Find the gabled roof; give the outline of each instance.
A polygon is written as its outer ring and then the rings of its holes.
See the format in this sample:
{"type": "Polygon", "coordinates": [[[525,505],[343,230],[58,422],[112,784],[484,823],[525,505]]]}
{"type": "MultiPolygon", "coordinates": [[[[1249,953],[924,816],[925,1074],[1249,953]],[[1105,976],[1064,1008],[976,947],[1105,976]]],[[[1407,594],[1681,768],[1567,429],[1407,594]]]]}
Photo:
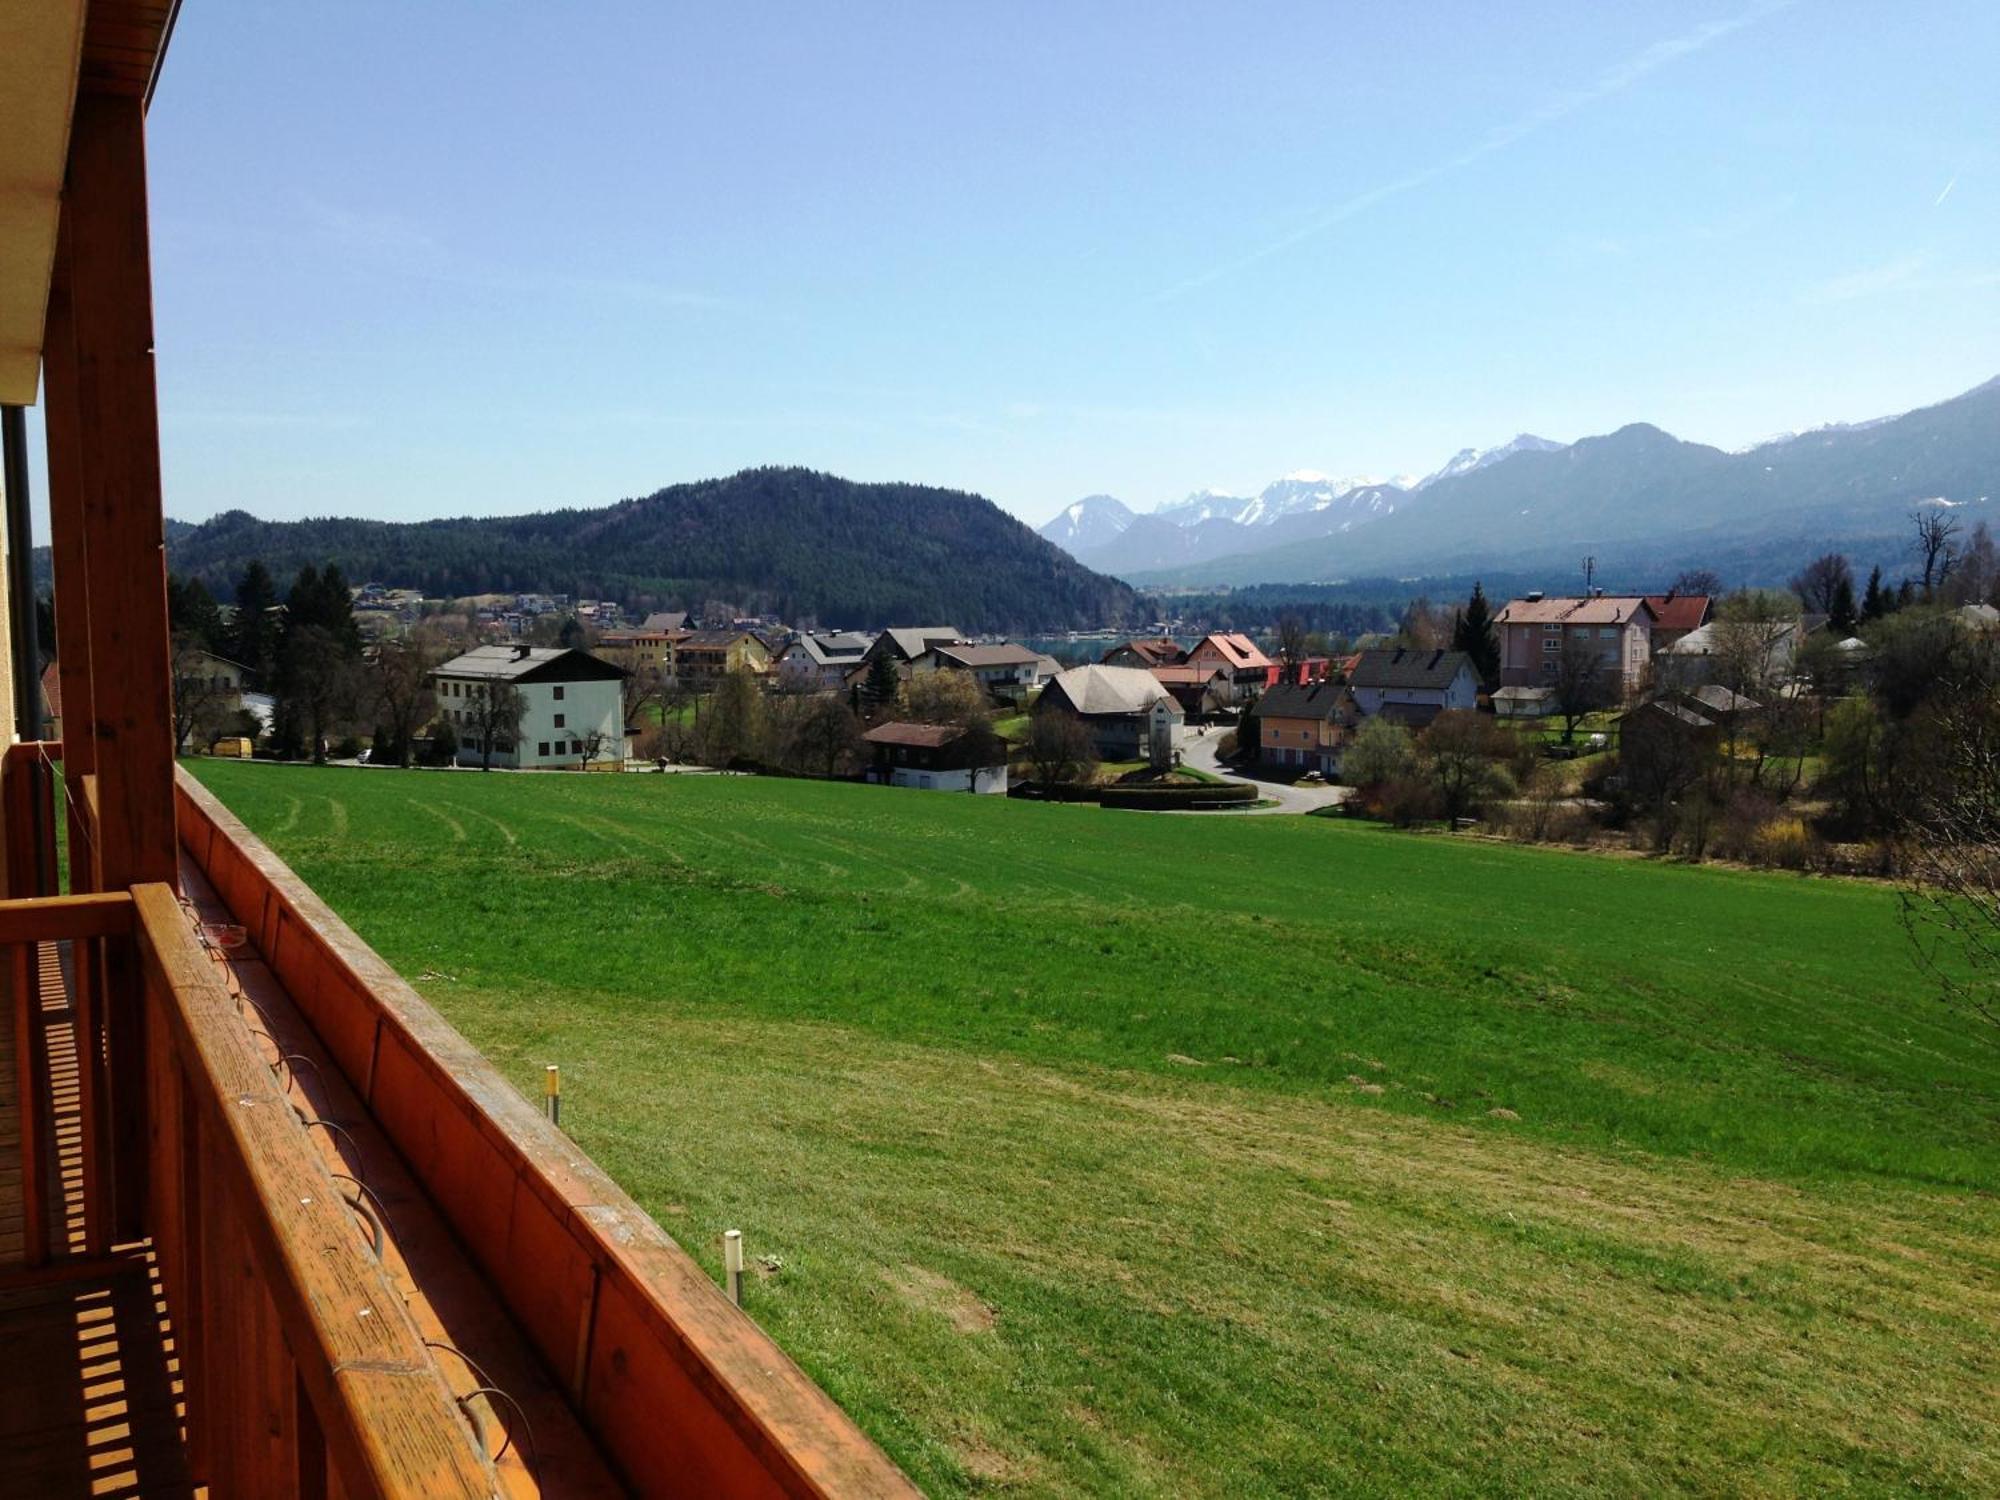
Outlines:
{"type": "Polygon", "coordinates": [[[513,682],[556,682],[610,680],[627,676],[621,667],[574,648],[491,645],[475,648],[445,662],[434,670],[434,676],[513,682]]]}
{"type": "Polygon", "coordinates": [[[1226,633],[1216,632],[1208,635],[1188,653],[1191,657],[1210,644],[1233,666],[1242,669],[1269,668],[1273,663],[1249,637],[1241,633],[1226,633]]]}
{"type": "Polygon", "coordinates": [[[749,640],[761,646],[766,645],[760,637],[750,630],[735,628],[720,628],[693,632],[678,643],[681,649],[699,649],[718,650],[725,649],[740,641],[749,640]]]}
{"type": "Polygon", "coordinates": [[[639,629],[646,632],[680,631],[688,629],[690,624],[689,617],[686,611],[662,611],[648,614],[639,629]]]}
{"type": "Polygon", "coordinates": [[[1130,652],[1148,666],[1174,665],[1185,661],[1187,652],[1180,644],[1168,638],[1135,638],[1121,643],[1105,653],[1105,660],[1121,652],[1130,652]]]}
{"type": "Polygon", "coordinates": [[[1624,625],[1643,611],[1650,622],[1654,615],[1646,599],[1638,596],[1599,596],[1584,598],[1569,596],[1552,596],[1539,599],[1514,599],[1495,616],[1495,624],[1559,623],[1566,625],[1624,625]]]}
{"type": "Polygon", "coordinates": [[[875,646],[892,651],[903,660],[913,660],[935,645],[960,642],[965,639],[957,627],[943,626],[890,628],[883,631],[876,639],[875,646]]]}
{"type": "Polygon", "coordinates": [[[787,649],[787,654],[794,650],[810,659],[815,665],[839,667],[850,666],[859,662],[873,643],[871,638],[857,634],[828,632],[800,635],[787,649]]]}
{"type": "Polygon", "coordinates": [[[968,732],[964,726],[949,724],[931,724],[901,721],[883,723],[867,731],[862,738],[872,744],[938,749],[945,747],[963,738],[968,732]]]}
{"type": "Polygon", "coordinates": [[[1330,721],[1339,717],[1346,706],[1349,696],[1347,687],[1329,682],[1320,682],[1308,685],[1285,683],[1272,687],[1257,700],[1255,717],[1330,721]]]}
{"type": "Polygon", "coordinates": [[[985,667],[1023,666],[1033,664],[1041,655],[1023,646],[1011,644],[971,645],[954,644],[936,646],[931,649],[939,659],[970,669],[985,667]]]}
{"type": "Polygon", "coordinates": [[[1047,687],[1042,701],[1046,704],[1057,698],[1068,702],[1080,715],[1133,715],[1147,713],[1155,702],[1165,700],[1180,714],[1180,708],[1149,670],[1093,664],[1070,669],[1059,674],[1047,687]]]}
{"type": "Polygon", "coordinates": [[[1464,672],[1477,679],[1477,672],[1464,652],[1439,649],[1423,650],[1403,649],[1369,650],[1358,653],[1349,672],[1350,685],[1361,688],[1445,691],[1464,672]]]}
{"type": "Polygon", "coordinates": [[[1147,669],[1161,683],[1169,685],[1204,685],[1227,676],[1222,668],[1214,665],[1197,665],[1185,663],[1154,665],[1147,669]]]}
{"type": "Polygon", "coordinates": [[[1655,616],[1657,629],[1665,631],[1689,631],[1700,627],[1707,622],[1712,604],[1712,597],[1704,594],[1669,594],[1644,596],[1645,601],[1655,616]]]}

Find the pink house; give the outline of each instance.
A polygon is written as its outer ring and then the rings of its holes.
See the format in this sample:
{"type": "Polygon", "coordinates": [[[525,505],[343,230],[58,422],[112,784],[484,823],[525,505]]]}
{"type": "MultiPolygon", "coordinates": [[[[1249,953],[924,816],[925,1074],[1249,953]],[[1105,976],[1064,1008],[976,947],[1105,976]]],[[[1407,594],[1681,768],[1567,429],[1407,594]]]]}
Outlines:
{"type": "Polygon", "coordinates": [[[1277,666],[1246,634],[1217,632],[1205,636],[1187,655],[1185,665],[1221,669],[1227,676],[1234,701],[1241,701],[1273,684],[1277,679],[1277,666]]]}
{"type": "Polygon", "coordinates": [[[1534,594],[1510,602],[1494,618],[1500,646],[1500,679],[1503,687],[1535,687],[1552,685],[1565,644],[1581,643],[1598,655],[1606,680],[1616,684],[1621,696],[1630,697],[1638,691],[1650,659],[1655,613],[1644,597],[1550,597],[1534,594]]]}

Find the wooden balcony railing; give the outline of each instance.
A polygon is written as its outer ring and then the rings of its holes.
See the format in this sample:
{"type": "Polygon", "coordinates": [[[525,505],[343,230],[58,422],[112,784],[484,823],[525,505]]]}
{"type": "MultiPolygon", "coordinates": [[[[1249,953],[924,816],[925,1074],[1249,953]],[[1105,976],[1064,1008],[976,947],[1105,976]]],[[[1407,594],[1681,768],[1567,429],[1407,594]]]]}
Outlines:
{"type": "MultiPolygon", "coordinates": [[[[56,1270],[150,1253],[180,1364],[189,1473],[219,1495],[657,1494],[887,1496],[915,1494],[905,1477],[649,1218],[204,789],[183,773],[175,790],[184,886],[0,901],[0,945],[12,958],[25,1199],[43,1207],[24,1237],[30,1259],[56,1270]],[[49,1180],[47,1020],[25,971],[64,942],[73,986],[80,1164],[62,1232],[48,1210],[63,1197],[49,1180]],[[114,1025],[116,1005],[136,999],[130,1020],[114,1025]],[[115,992],[126,974],[139,996],[115,992]]],[[[54,755],[34,746],[0,760],[9,892],[50,890],[54,868],[54,755]]],[[[64,795],[72,863],[88,866],[97,830],[87,782],[64,795]]]]}

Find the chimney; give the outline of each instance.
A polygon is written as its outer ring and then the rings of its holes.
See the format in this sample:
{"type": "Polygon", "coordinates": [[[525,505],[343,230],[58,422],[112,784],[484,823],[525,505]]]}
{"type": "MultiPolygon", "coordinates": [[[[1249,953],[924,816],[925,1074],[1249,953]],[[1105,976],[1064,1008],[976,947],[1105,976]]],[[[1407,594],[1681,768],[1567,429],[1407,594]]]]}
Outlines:
{"type": "Polygon", "coordinates": [[[531,646],[526,643],[517,643],[516,648],[516,660],[525,660],[531,653],[531,646]]]}
{"type": "Polygon", "coordinates": [[[1525,597],[1527,602],[1534,603],[1541,602],[1545,596],[1543,591],[1538,590],[1528,592],[1525,597]]]}

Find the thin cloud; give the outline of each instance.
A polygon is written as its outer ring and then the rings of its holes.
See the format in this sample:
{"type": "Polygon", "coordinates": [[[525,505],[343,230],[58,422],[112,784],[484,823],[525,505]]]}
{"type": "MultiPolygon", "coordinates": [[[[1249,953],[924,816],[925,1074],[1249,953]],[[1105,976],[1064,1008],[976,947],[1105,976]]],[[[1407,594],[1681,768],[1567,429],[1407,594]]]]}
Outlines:
{"type": "Polygon", "coordinates": [[[1808,286],[1801,295],[1801,300],[1810,304],[1841,303],[1909,289],[1920,284],[1919,279],[1929,263],[1929,257],[1923,253],[1912,253],[1876,266],[1867,267],[1828,278],[1808,286]]]}
{"type": "Polygon", "coordinates": [[[1958,175],[1954,174],[1934,201],[1934,208],[1941,206],[1955,187],[1958,175]]]}
{"type": "Polygon", "coordinates": [[[1703,24],[1679,36],[1660,41],[1600,74],[1591,84],[1561,92],[1528,113],[1487,133],[1482,139],[1453,156],[1353,196],[1270,243],[1157,293],[1154,301],[1169,301],[1267,260],[1360,215],[1387,200],[1409,192],[1507,149],[1521,140],[1592,105],[1624,92],[1651,74],[1789,7],[1794,0],[1762,0],[1736,16],[1703,24]]]}

